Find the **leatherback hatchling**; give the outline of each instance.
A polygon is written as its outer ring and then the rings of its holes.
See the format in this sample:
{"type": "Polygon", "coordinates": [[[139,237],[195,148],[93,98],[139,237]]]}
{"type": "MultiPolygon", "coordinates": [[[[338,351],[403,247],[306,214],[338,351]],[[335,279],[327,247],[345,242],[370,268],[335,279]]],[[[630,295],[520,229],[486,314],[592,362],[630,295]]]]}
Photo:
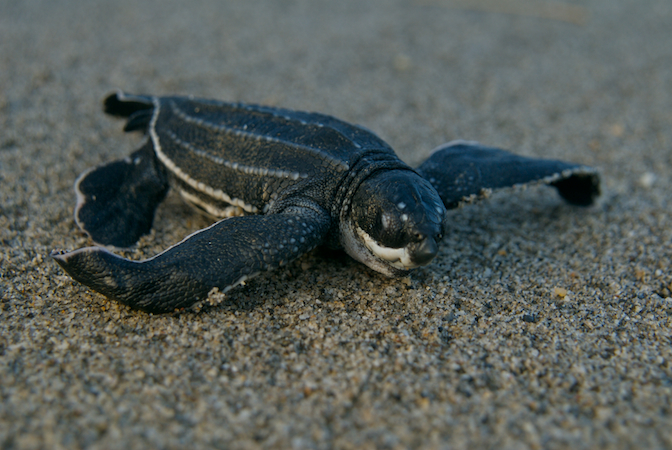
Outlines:
{"type": "Polygon", "coordinates": [[[141,148],[126,158],[85,171],[76,182],[76,223],[99,245],[68,252],[54,251],[51,256],[77,281],[110,298],[147,312],[167,312],[197,304],[213,292],[224,293],[263,271],[275,270],[320,245],[344,249],[351,257],[390,277],[406,275],[411,269],[427,264],[435,257],[446,228],[446,210],[479,197],[494,189],[542,181],[555,187],[566,201],[578,205],[590,205],[599,193],[599,177],[594,169],[572,163],[523,157],[473,142],[455,141],[439,146],[427,160],[414,170],[399,159],[389,145],[367,129],[321,114],[239,103],[230,103],[187,97],[159,97],[118,93],[108,96],[103,106],[107,114],[129,118],[124,131],[142,130],[148,137],[141,148]],[[219,221],[145,261],[133,261],[119,257],[104,248],[127,248],[150,231],[157,206],[165,197],[170,185],[188,202],[219,221]]]}

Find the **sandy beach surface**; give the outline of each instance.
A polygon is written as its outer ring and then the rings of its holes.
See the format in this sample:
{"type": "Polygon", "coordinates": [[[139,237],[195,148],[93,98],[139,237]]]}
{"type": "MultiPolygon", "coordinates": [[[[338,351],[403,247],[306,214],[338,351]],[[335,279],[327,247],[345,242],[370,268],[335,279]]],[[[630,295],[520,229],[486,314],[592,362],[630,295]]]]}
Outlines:
{"type": "MultiPolygon", "coordinates": [[[[529,449],[672,448],[672,3],[668,0],[506,0],[180,1],[29,0],[0,2],[0,449],[529,449]],[[141,144],[141,136],[122,134],[122,122],[103,115],[101,99],[116,89],[149,94],[184,94],[323,112],[370,128],[391,144],[405,161],[417,165],[438,145],[456,138],[475,140],[525,155],[569,160],[600,168],[604,193],[596,206],[581,209],[564,204],[551,188],[541,187],[497,194],[478,204],[451,211],[449,230],[436,260],[402,280],[387,279],[338,253],[317,250],[281,270],[258,277],[230,293],[219,306],[165,315],[150,315],[121,306],[72,281],[48,256],[52,249],[76,249],[91,243],[73,222],[74,180],[84,169],[127,155],[141,144]]],[[[158,211],[153,232],[124,255],[134,259],[149,257],[210,223],[172,193],[158,211]]]]}

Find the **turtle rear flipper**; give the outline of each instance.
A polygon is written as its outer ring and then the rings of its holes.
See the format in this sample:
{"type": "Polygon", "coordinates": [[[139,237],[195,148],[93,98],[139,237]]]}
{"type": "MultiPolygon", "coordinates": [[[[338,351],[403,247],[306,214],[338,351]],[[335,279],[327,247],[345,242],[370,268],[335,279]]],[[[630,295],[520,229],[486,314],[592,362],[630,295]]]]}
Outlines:
{"type": "Polygon", "coordinates": [[[104,112],[110,115],[120,117],[125,117],[129,119],[123,129],[127,132],[139,130],[145,131],[147,130],[153,114],[155,106],[152,97],[126,94],[122,92],[117,92],[106,97],[104,101],[104,112]]]}
{"type": "Polygon", "coordinates": [[[522,157],[500,149],[483,146],[475,142],[455,141],[440,147],[422,164],[416,169],[418,173],[430,182],[438,192],[447,208],[453,208],[482,196],[491,190],[537,183],[544,183],[554,186],[565,200],[572,204],[583,206],[590,206],[600,193],[599,176],[596,170],[589,167],[562,161],[522,157]]]}
{"type": "Polygon", "coordinates": [[[245,216],[225,219],[193,234],[174,246],[154,257],[140,262],[127,260],[99,247],[89,247],[66,253],[53,251],[52,256],[59,265],[77,281],[110,298],[137,309],[158,313],[170,312],[179,308],[186,308],[207,298],[215,287],[222,294],[262,271],[272,270],[299,257],[321,243],[330,226],[330,215],[317,206],[311,207],[291,207],[278,214],[245,216]]]}
{"type": "Polygon", "coordinates": [[[148,233],[152,226],[155,211],[160,202],[164,199],[169,187],[167,177],[162,166],[157,162],[150,140],[143,147],[123,160],[118,160],[90,170],[81,175],[75,185],[77,196],[77,205],[75,211],[75,219],[78,225],[98,244],[124,248],[133,245],[143,235],[148,233]]]}

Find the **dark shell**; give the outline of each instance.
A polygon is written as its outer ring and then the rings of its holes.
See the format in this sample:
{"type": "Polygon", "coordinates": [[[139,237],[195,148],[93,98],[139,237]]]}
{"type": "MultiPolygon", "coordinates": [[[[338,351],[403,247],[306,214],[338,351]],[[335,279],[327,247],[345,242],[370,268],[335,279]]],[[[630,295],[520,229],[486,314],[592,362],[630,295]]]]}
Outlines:
{"type": "Polygon", "coordinates": [[[319,187],[320,192],[312,194],[322,205],[331,209],[338,189],[351,169],[359,164],[371,168],[380,160],[401,167],[406,167],[385,142],[366,130],[325,115],[251,105],[220,102],[179,97],[154,99],[155,107],[149,130],[159,161],[164,164],[177,187],[184,192],[220,209],[232,204],[249,213],[264,213],[273,209],[274,204],[285,196],[305,186],[312,190],[319,187]]]}

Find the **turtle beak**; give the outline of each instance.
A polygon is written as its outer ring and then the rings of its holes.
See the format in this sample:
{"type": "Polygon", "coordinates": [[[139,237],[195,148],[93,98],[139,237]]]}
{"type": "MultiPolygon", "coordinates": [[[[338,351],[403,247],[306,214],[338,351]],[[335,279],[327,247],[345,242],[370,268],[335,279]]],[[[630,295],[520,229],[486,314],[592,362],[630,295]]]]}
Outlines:
{"type": "Polygon", "coordinates": [[[410,249],[411,260],[418,266],[426,265],[434,259],[438,252],[438,244],[436,238],[429,236],[417,243],[410,249]]]}
{"type": "MultiPolygon", "coordinates": [[[[444,226],[442,221],[443,217],[437,214],[424,214],[423,220],[415,221],[415,225],[414,230],[415,238],[407,247],[408,255],[412,263],[419,267],[428,264],[437,256],[439,249],[439,244],[443,236],[443,232],[444,226]]],[[[433,213],[434,211],[425,208],[433,213]]]]}

